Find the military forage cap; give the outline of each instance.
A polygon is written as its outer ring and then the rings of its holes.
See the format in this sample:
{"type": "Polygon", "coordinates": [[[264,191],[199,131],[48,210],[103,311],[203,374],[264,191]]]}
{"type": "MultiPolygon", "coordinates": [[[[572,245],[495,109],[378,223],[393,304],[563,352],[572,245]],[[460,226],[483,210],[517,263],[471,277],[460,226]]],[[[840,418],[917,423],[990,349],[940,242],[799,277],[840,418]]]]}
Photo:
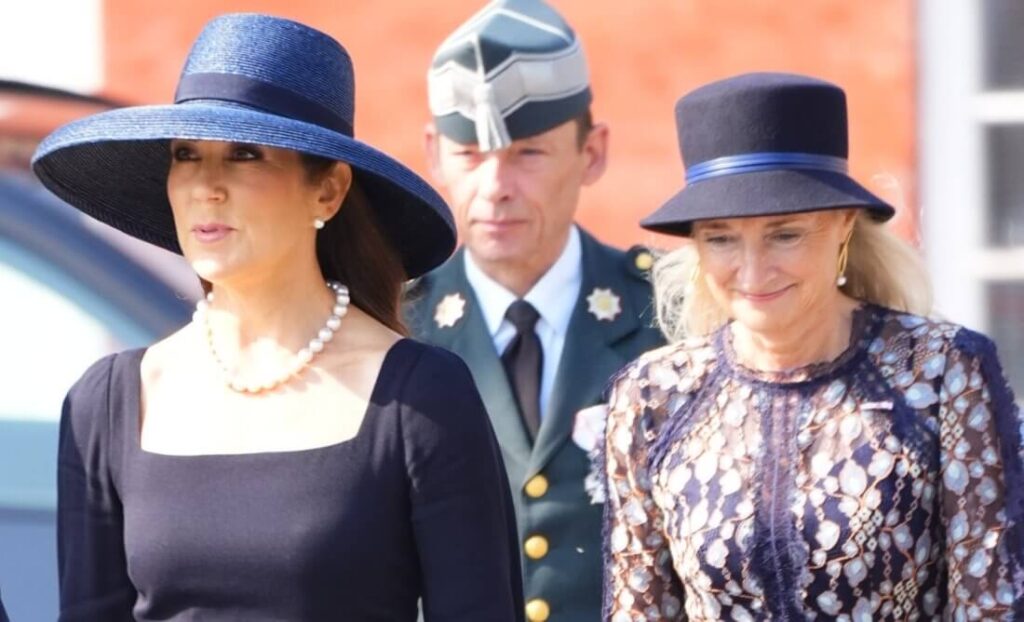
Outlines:
{"type": "Polygon", "coordinates": [[[550,6],[540,0],[500,0],[491,3],[461,26],[444,41],[435,55],[428,76],[429,103],[438,131],[453,140],[463,144],[478,143],[480,150],[489,151],[507,147],[512,141],[544,132],[584,113],[591,102],[588,72],[584,55],[577,37],[562,17],[550,6]]]}

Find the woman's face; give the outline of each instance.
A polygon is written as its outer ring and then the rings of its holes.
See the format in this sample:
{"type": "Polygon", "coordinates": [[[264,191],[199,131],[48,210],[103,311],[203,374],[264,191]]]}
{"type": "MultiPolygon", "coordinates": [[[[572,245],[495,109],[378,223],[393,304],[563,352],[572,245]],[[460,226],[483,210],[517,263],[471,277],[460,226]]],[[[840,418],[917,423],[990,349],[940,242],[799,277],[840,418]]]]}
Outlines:
{"type": "Polygon", "coordinates": [[[729,316],[752,332],[767,335],[780,335],[804,323],[818,321],[842,296],[836,285],[838,257],[842,243],[852,229],[855,210],[824,210],[800,214],[700,221],[694,223],[693,235],[700,261],[699,278],[703,278],[716,302],[729,316]]]}
{"type": "Polygon", "coordinates": [[[171,162],[167,186],[178,238],[185,256],[200,277],[215,283],[231,280],[261,279],[300,258],[315,260],[315,218],[327,220],[334,214],[343,196],[325,197],[332,189],[320,182],[311,182],[297,152],[258,145],[213,141],[173,140],[171,144],[171,162]]]}

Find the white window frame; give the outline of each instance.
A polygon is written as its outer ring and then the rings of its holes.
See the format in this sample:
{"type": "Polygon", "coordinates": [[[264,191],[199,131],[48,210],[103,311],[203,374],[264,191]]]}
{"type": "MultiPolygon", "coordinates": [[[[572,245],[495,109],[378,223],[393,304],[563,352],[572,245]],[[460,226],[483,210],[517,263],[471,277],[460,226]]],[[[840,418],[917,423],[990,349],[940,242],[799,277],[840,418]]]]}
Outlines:
{"type": "Polygon", "coordinates": [[[998,124],[1024,124],[1024,89],[1007,91],[986,91],[984,85],[984,64],[982,34],[983,2],[925,1],[917,3],[919,14],[919,178],[921,182],[921,228],[925,256],[934,287],[937,314],[985,333],[990,327],[985,288],[990,282],[1024,281],[1024,246],[998,248],[988,245],[987,174],[985,135],[987,127],[998,124]]]}

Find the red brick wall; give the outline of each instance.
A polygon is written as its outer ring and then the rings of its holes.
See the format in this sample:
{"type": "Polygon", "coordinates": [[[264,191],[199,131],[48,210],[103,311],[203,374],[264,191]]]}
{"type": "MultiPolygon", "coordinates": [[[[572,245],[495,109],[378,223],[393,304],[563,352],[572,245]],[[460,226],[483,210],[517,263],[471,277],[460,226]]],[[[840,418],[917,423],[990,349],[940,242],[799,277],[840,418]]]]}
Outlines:
{"type": "MultiPolygon", "coordinates": [[[[807,73],[837,82],[848,90],[851,122],[851,165],[854,176],[906,210],[897,223],[905,234],[913,235],[916,205],[915,110],[915,17],[913,0],[866,4],[839,0],[802,0],[798,4],[765,0],[640,0],[633,2],[602,0],[554,0],[581,36],[592,67],[596,117],[612,126],[611,166],[602,181],[584,193],[579,219],[602,237],[623,246],[639,241],[672,244],[640,230],[634,223],[681,187],[682,171],[674,133],[673,104],[679,95],[705,82],[744,71],[777,70],[807,73]]],[[[306,22],[337,37],[355,58],[357,82],[356,135],[391,153],[425,175],[421,144],[422,128],[427,119],[425,73],[434,49],[447,33],[483,4],[467,0],[370,0],[339,2],[307,0],[105,0],[107,94],[139,102],[168,102],[189,45],[207,18],[228,11],[263,11],[306,22]]]]}

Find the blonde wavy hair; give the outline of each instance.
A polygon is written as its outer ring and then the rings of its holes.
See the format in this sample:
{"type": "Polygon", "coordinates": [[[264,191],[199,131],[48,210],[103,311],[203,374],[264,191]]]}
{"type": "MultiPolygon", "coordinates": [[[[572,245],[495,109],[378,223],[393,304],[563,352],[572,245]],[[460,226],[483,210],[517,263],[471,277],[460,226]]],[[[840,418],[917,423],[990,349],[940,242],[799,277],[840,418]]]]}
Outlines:
{"type": "MultiPolygon", "coordinates": [[[[840,289],[850,297],[897,310],[922,315],[930,313],[932,305],[932,293],[924,263],[918,252],[883,224],[873,220],[864,210],[856,218],[850,242],[846,273],[847,283],[840,289]]],[[[697,251],[694,243],[686,242],[679,248],[660,257],[653,268],[657,320],[662,331],[670,342],[676,342],[688,336],[703,336],[711,333],[730,320],[725,310],[718,306],[703,278],[693,278],[699,265],[697,251]]]]}

